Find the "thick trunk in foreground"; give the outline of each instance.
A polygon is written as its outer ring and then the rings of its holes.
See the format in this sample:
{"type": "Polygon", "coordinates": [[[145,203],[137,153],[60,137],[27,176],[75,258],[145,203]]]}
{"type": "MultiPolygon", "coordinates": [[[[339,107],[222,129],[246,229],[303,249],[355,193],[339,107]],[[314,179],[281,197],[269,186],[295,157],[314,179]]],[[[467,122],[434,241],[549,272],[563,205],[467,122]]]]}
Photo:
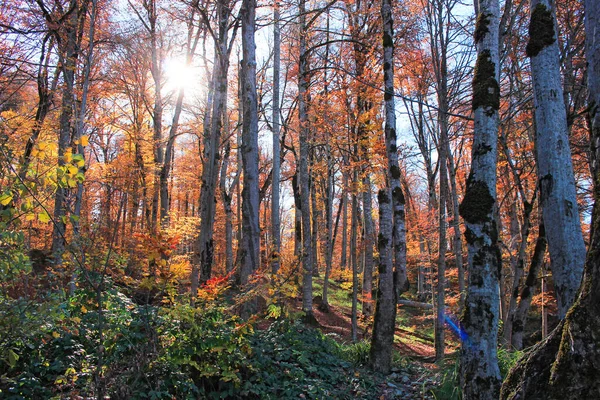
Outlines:
{"type": "Polygon", "coordinates": [[[554,1],[546,0],[532,0],[531,5],[531,20],[529,30],[530,38],[527,47],[527,54],[531,59],[532,77],[533,81],[536,129],[536,145],[540,194],[540,199],[551,261],[551,267],[558,306],[559,316],[563,318],[574,300],[581,281],[586,251],[581,229],[569,141],[565,107],[561,83],[559,54],[553,5],[554,1]]]}
{"type": "Polygon", "coordinates": [[[461,380],[464,399],[497,399],[501,382],[497,356],[499,305],[498,289],[500,272],[500,252],[497,241],[498,233],[495,218],[496,190],[497,138],[498,133],[500,93],[498,81],[499,67],[498,41],[499,27],[499,0],[480,0],[478,6],[479,13],[475,33],[477,56],[473,82],[474,137],[472,147],[472,166],[467,182],[465,195],[459,210],[466,224],[465,237],[468,244],[469,272],[468,288],[461,320],[462,331],[461,338],[461,380]]]}
{"type": "MultiPolygon", "coordinates": [[[[565,318],[546,340],[537,345],[519,361],[509,374],[502,388],[501,399],[546,399],[550,400],[577,399],[600,399],[600,311],[600,167],[596,162],[594,170],[594,195],[595,203],[592,218],[592,230],[589,250],[586,261],[582,286],[579,291],[577,300],[568,312],[565,318]]],[[[595,0],[585,0],[586,50],[588,65],[588,82],[592,149],[597,161],[600,151],[600,114],[597,109],[600,102],[600,4],[595,0]]]]}

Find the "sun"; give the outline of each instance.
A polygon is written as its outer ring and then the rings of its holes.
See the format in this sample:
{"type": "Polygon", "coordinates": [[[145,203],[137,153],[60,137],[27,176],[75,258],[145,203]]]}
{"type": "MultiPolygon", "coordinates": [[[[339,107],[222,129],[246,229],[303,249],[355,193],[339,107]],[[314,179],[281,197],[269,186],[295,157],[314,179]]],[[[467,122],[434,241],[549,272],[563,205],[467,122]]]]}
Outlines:
{"type": "Polygon", "coordinates": [[[188,64],[184,60],[178,59],[169,59],[165,61],[165,73],[166,79],[165,90],[168,92],[173,92],[182,88],[186,89],[186,93],[192,92],[193,93],[199,89],[201,80],[199,70],[200,69],[188,64]]]}

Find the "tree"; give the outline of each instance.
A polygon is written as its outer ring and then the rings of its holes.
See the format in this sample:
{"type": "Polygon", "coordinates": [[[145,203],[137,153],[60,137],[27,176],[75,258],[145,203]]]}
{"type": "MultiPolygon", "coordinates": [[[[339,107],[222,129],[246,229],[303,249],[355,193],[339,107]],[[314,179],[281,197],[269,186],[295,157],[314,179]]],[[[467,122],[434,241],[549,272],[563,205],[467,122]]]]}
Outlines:
{"type": "Polygon", "coordinates": [[[388,373],[391,366],[392,349],[395,326],[396,304],[399,293],[406,289],[407,282],[406,273],[406,239],[404,205],[405,201],[400,181],[401,173],[398,161],[394,94],[394,42],[392,4],[392,0],[382,0],[381,7],[381,12],[383,27],[383,57],[384,83],[385,121],[384,133],[388,163],[386,176],[389,189],[385,189],[379,192],[378,198],[380,206],[380,223],[379,248],[381,260],[379,270],[380,276],[370,356],[370,363],[374,370],[384,373],[388,373]],[[391,202],[393,213],[386,212],[385,208],[391,202]],[[388,226],[391,218],[392,226],[388,226]],[[385,213],[382,217],[382,207],[385,213]],[[391,255],[384,254],[391,251],[391,255]],[[381,221],[385,217],[387,221],[381,221]],[[393,283],[389,281],[393,277],[393,283]]]}
{"type": "Polygon", "coordinates": [[[469,274],[468,285],[461,325],[464,332],[461,336],[461,380],[464,399],[493,399],[498,397],[501,382],[497,356],[497,343],[499,311],[498,290],[501,260],[497,241],[498,235],[495,217],[496,199],[496,170],[497,156],[498,112],[500,104],[498,39],[499,31],[499,0],[479,0],[477,22],[474,36],[477,49],[477,58],[473,80],[473,98],[472,105],[475,120],[472,149],[472,163],[463,200],[460,206],[460,213],[466,224],[465,237],[468,244],[469,262],[469,274]]]}
{"type": "MultiPolygon", "coordinates": [[[[597,334],[600,330],[600,246],[600,167],[596,162],[594,170],[594,204],[590,245],[586,259],[583,280],[575,302],[561,322],[548,338],[534,347],[517,364],[509,373],[502,388],[501,399],[528,398],[533,399],[597,398],[600,394],[600,340],[597,334]]],[[[600,155],[600,114],[599,110],[600,98],[600,4],[593,0],[585,0],[586,54],[588,65],[588,104],[592,149],[596,161],[600,155]]]]}
{"type": "Polygon", "coordinates": [[[536,145],[541,205],[551,261],[551,267],[558,306],[559,316],[563,318],[574,300],[581,281],[586,250],[582,234],[577,202],[565,107],[560,74],[560,64],[553,1],[545,0],[532,0],[531,5],[530,36],[526,51],[531,60],[531,64],[534,94],[536,133],[536,145]]]}
{"type": "Polygon", "coordinates": [[[272,226],[272,272],[276,274],[280,267],[281,237],[280,210],[280,183],[281,179],[280,164],[281,159],[280,142],[280,86],[281,40],[279,3],[275,2],[273,9],[274,30],[273,49],[273,96],[272,100],[273,140],[273,175],[271,220],[272,226]]]}
{"type": "MultiPolygon", "coordinates": [[[[200,198],[200,225],[192,261],[191,292],[193,298],[200,282],[205,283],[211,276],[214,251],[213,231],[216,201],[215,196],[219,173],[219,148],[221,140],[227,94],[227,76],[229,68],[229,58],[238,24],[234,25],[231,41],[228,36],[230,25],[231,9],[229,0],[220,0],[216,5],[218,31],[214,33],[213,39],[215,46],[215,52],[212,77],[209,92],[209,100],[206,108],[211,108],[205,113],[204,126],[202,182],[200,198]]],[[[209,24],[208,17],[203,13],[204,24],[209,24]]]]}
{"type": "Polygon", "coordinates": [[[250,274],[258,268],[260,260],[259,187],[258,164],[259,160],[258,145],[258,108],[256,88],[255,21],[256,0],[244,0],[241,8],[243,58],[241,82],[244,106],[242,142],[243,180],[242,202],[242,242],[239,249],[240,271],[239,281],[242,285],[247,283],[250,274]]]}

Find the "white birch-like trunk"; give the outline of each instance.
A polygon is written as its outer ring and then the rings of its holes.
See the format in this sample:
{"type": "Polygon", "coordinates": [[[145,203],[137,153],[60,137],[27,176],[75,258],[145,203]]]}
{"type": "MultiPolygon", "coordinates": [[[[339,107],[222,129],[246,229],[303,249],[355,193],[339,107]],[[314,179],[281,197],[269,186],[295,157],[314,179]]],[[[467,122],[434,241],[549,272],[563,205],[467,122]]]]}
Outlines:
{"type": "Polygon", "coordinates": [[[472,164],[467,183],[465,196],[460,206],[460,213],[466,224],[465,236],[468,244],[469,275],[468,286],[461,323],[462,328],[461,341],[461,380],[464,400],[498,398],[501,380],[497,356],[499,309],[500,252],[497,241],[498,235],[494,212],[497,206],[496,197],[497,140],[499,120],[498,112],[500,100],[500,90],[498,82],[499,70],[499,50],[498,46],[499,24],[499,0],[479,0],[475,39],[477,50],[477,60],[474,73],[473,84],[474,137],[472,147],[472,164]]]}
{"type": "Polygon", "coordinates": [[[546,0],[532,0],[531,6],[530,38],[527,48],[527,55],[531,57],[536,129],[536,145],[540,199],[551,261],[551,268],[558,306],[559,317],[563,318],[574,300],[581,281],[586,251],[583,239],[577,202],[575,182],[569,140],[566,113],[561,82],[559,51],[557,39],[557,32],[553,5],[554,1],[546,0]]]}
{"type": "Polygon", "coordinates": [[[383,190],[379,192],[378,198],[380,206],[380,224],[379,247],[381,261],[379,269],[380,276],[378,294],[371,347],[370,362],[373,368],[379,372],[388,373],[390,369],[395,324],[396,304],[399,295],[406,287],[407,282],[406,271],[406,236],[404,206],[405,201],[401,186],[400,179],[401,174],[398,161],[394,93],[394,56],[392,0],[381,0],[381,12],[383,27],[383,58],[384,82],[385,124],[384,128],[386,149],[388,161],[387,181],[391,190],[383,190]],[[389,285],[389,277],[392,272],[393,268],[393,284],[389,285]],[[389,214],[390,200],[393,213],[389,214]],[[388,234],[391,228],[392,234],[388,234]],[[389,197],[391,191],[391,201],[389,197]]]}

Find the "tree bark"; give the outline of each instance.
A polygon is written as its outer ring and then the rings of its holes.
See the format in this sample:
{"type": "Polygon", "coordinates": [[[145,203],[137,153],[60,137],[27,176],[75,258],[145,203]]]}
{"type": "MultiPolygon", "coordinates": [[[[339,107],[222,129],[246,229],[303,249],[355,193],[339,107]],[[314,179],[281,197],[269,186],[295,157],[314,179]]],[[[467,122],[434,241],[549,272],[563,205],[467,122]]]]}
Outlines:
{"type": "Polygon", "coordinates": [[[244,110],[242,142],[243,179],[242,202],[242,228],[243,232],[239,258],[240,266],[239,283],[245,286],[251,273],[259,267],[260,260],[259,183],[258,163],[259,159],[258,148],[258,109],[256,85],[256,69],[255,20],[256,0],[244,0],[242,4],[241,18],[242,22],[242,34],[243,64],[242,75],[244,110]]]}
{"type": "Polygon", "coordinates": [[[280,159],[281,155],[280,148],[280,70],[281,54],[280,56],[281,45],[279,4],[277,0],[274,5],[273,15],[274,21],[274,40],[273,45],[274,49],[273,60],[273,111],[272,115],[273,123],[273,175],[272,198],[271,223],[272,225],[272,248],[271,263],[272,273],[276,274],[280,267],[281,228],[280,219],[280,182],[281,178],[280,165],[280,159]]]}
{"type": "Polygon", "coordinates": [[[463,332],[461,336],[461,381],[464,399],[494,399],[498,397],[501,381],[497,355],[499,304],[500,251],[498,245],[498,232],[495,219],[496,193],[497,140],[499,119],[498,112],[500,102],[498,37],[499,33],[499,0],[479,0],[478,5],[479,12],[475,32],[477,56],[473,82],[474,137],[472,147],[472,164],[466,187],[466,192],[459,210],[466,224],[465,237],[468,243],[469,259],[469,283],[461,323],[463,332]]]}
{"type": "Polygon", "coordinates": [[[518,350],[523,350],[523,340],[524,330],[526,325],[527,315],[529,311],[539,273],[543,264],[547,245],[545,237],[545,231],[543,223],[540,223],[538,235],[525,284],[520,293],[520,300],[514,313],[513,313],[511,326],[512,328],[511,343],[514,348],[518,350]]]}
{"type": "MultiPolygon", "coordinates": [[[[75,73],[77,66],[78,51],[77,40],[77,26],[78,4],[77,0],[71,0],[69,7],[73,10],[64,21],[64,37],[58,38],[62,43],[63,62],[61,67],[63,79],[63,85],[60,117],[59,122],[58,157],[58,166],[63,168],[66,164],[64,157],[70,146],[72,138],[73,122],[75,73]]],[[[66,240],[66,225],[65,218],[67,214],[67,196],[69,188],[58,186],[55,196],[52,252],[55,265],[62,265],[62,257],[65,250],[66,240]]]]}
{"type": "MultiPolygon", "coordinates": [[[[600,254],[600,167],[597,162],[594,167],[594,204],[590,245],[586,260],[583,281],[576,300],[564,319],[547,339],[535,346],[529,353],[524,356],[510,372],[502,388],[501,399],[591,399],[600,397],[600,338],[597,334],[600,330],[600,254]]],[[[588,77],[589,105],[592,136],[591,141],[593,150],[597,161],[600,151],[600,114],[597,109],[600,102],[600,3],[594,0],[585,0],[586,51],[588,63],[588,77]]]]}
{"type": "Polygon", "coordinates": [[[388,164],[387,179],[390,189],[380,191],[378,197],[380,208],[380,231],[379,240],[380,264],[380,277],[370,356],[370,364],[374,370],[384,373],[389,373],[390,369],[395,324],[396,306],[399,294],[406,289],[407,282],[406,273],[406,237],[404,207],[405,203],[400,181],[401,173],[398,162],[394,92],[394,45],[392,0],[381,0],[381,12],[383,28],[383,60],[384,78],[385,124],[384,128],[386,149],[388,164]]]}
{"type": "Polygon", "coordinates": [[[216,200],[215,196],[219,175],[219,148],[222,131],[227,92],[227,73],[229,66],[229,55],[227,47],[228,35],[228,18],[230,13],[227,0],[220,0],[217,4],[217,9],[219,32],[216,45],[219,49],[216,54],[212,77],[212,98],[210,102],[211,110],[205,118],[205,122],[204,143],[203,155],[202,184],[200,194],[200,221],[199,233],[194,245],[194,252],[192,256],[192,274],[191,281],[192,303],[199,285],[210,279],[212,271],[213,255],[213,232],[216,200]]]}
{"type": "Polygon", "coordinates": [[[563,318],[574,300],[581,281],[586,251],[581,229],[569,141],[565,107],[561,83],[558,46],[553,1],[547,0],[532,0],[531,5],[530,38],[527,47],[527,55],[531,57],[536,129],[536,145],[541,208],[545,225],[548,229],[546,233],[551,261],[551,267],[558,306],[559,317],[563,318]]]}
{"type": "Polygon", "coordinates": [[[380,190],[378,195],[380,232],[378,241],[379,259],[379,280],[373,329],[373,335],[371,341],[370,358],[369,363],[374,370],[385,374],[389,373],[391,368],[393,341],[394,337],[397,299],[394,286],[393,253],[392,247],[393,223],[392,207],[389,188],[380,190]]]}
{"type": "Polygon", "coordinates": [[[305,0],[300,0],[299,5],[299,45],[298,96],[298,108],[300,128],[299,141],[300,150],[299,161],[299,178],[301,211],[302,233],[302,240],[303,250],[302,255],[303,277],[303,287],[302,291],[303,297],[302,309],[306,315],[306,319],[310,321],[313,317],[312,306],[312,282],[313,266],[311,228],[310,197],[309,172],[308,163],[310,150],[309,141],[308,101],[309,101],[308,87],[309,83],[308,68],[307,37],[306,12],[306,4],[305,0]]]}

